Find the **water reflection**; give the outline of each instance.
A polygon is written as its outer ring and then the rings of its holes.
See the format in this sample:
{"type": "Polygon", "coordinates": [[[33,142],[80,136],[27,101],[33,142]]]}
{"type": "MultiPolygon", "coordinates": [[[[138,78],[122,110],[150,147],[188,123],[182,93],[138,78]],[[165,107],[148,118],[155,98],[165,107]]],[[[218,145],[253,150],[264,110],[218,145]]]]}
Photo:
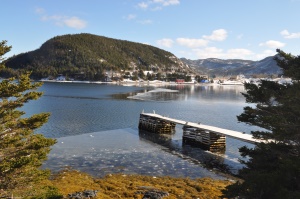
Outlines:
{"type": "Polygon", "coordinates": [[[204,150],[200,147],[195,145],[187,144],[183,143],[182,140],[176,140],[172,139],[173,135],[161,134],[151,133],[143,130],[139,130],[139,136],[141,140],[147,140],[160,145],[166,148],[165,151],[183,159],[187,159],[197,164],[202,165],[208,168],[213,169],[217,169],[223,172],[228,172],[235,173],[236,168],[230,168],[230,166],[225,163],[225,158],[224,153],[212,153],[208,151],[204,150]]]}
{"type": "Polygon", "coordinates": [[[209,101],[214,100],[231,101],[229,102],[235,101],[239,101],[245,98],[240,94],[245,91],[243,86],[232,86],[228,85],[224,86],[220,85],[167,85],[159,88],[148,87],[141,91],[142,92],[115,94],[111,97],[118,99],[121,95],[122,99],[146,100],[151,101],[168,101],[175,100],[180,101],[185,100],[200,100],[209,101]]]}

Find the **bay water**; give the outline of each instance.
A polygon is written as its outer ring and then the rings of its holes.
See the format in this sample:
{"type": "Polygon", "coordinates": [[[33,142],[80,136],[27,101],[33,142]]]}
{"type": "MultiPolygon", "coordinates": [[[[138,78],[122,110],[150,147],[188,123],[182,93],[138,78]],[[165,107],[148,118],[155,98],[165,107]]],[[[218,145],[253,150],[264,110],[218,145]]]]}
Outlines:
{"type": "Polygon", "coordinates": [[[39,90],[45,93],[39,100],[29,102],[23,108],[27,116],[42,112],[51,112],[50,121],[36,131],[48,137],[57,138],[57,143],[53,147],[43,167],[56,171],[68,166],[91,174],[95,176],[103,176],[110,173],[139,174],[157,176],[165,175],[177,177],[189,177],[193,178],[202,177],[223,178],[221,174],[217,171],[221,168],[225,168],[234,173],[243,166],[238,161],[240,157],[238,148],[245,145],[252,147],[252,145],[232,138],[226,138],[226,151],[222,154],[214,154],[194,146],[182,144],[182,125],[176,125],[176,132],[171,135],[159,135],[137,130],[140,112],[154,112],[158,114],[186,121],[195,122],[227,129],[249,133],[256,128],[237,121],[236,116],[243,112],[243,107],[247,106],[245,99],[240,92],[244,92],[244,86],[226,86],[206,84],[202,85],[158,85],[154,86],[142,85],[124,85],[45,82],[39,90]],[[205,165],[211,166],[208,170],[205,165]]]}

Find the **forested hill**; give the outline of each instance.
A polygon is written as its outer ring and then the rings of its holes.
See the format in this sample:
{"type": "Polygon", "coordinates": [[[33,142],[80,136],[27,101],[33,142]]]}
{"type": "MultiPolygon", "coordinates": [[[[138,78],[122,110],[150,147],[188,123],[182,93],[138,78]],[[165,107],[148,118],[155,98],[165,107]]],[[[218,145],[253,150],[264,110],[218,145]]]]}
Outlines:
{"type": "Polygon", "coordinates": [[[117,71],[134,69],[141,70],[168,71],[172,69],[179,70],[184,68],[182,62],[169,52],[160,49],[149,45],[132,42],[123,40],[119,40],[90,34],[77,34],[71,35],[57,36],[45,42],[39,49],[11,57],[5,63],[7,68],[2,72],[1,76],[6,76],[24,69],[32,71],[32,75],[35,79],[44,77],[53,76],[60,74],[69,75],[80,74],[84,74],[86,79],[97,79],[96,75],[100,75],[109,70],[117,71]]]}

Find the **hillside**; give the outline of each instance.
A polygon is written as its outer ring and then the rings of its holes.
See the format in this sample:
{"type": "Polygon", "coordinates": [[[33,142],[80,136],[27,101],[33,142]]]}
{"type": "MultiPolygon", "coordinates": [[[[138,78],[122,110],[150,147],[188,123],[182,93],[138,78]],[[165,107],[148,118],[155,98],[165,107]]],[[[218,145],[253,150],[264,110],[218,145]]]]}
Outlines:
{"type": "Polygon", "coordinates": [[[183,66],[182,62],[169,52],[160,49],[149,45],[120,40],[89,34],[76,34],[70,35],[57,36],[45,42],[39,49],[11,57],[6,62],[7,69],[2,72],[1,76],[7,76],[15,72],[15,70],[32,70],[32,77],[36,79],[61,74],[72,76],[80,74],[86,79],[93,80],[101,78],[104,72],[112,70],[117,72],[133,69],[140,70],[167,71],[174,69],[177,71],[185,71],[188,67],[183,66]]]}
{"type": "Polygon", "coordinates": [[[225,60],[213,58],[207,59],[191,60],[183,58],[180,60],[184,63],[192,67],[204,74],[209,74],[210,76],[214,75],[219,76],[226,76],[244,74],[244,75],[265,74],[280,74],[281,70],[276,63],[273,56],[265,58],[259,61],[244,60],[236,59],[231,59],[225,60]]]}

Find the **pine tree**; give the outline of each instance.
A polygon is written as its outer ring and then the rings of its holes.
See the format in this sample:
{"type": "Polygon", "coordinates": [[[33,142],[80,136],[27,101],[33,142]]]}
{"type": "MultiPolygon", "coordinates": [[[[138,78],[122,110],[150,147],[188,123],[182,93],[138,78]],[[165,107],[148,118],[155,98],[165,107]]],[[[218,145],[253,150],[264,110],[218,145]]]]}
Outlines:
{"type": "Polygon", "coordinates": [[[4,59],[2,56],[8,52],[10,51],[11,47],[12,46],[8,46],[6,45],[7,41],[3,40],[5,41],[1,41],[0,44],[0,69],[4,68],[4,65],[2,64],[4,59]]]}
{"type": "Polygon", "coordinates": [[[281,84],[276,82],[264,80],[260,85],[249,84],[245,84],[246,93],[242,94],[246,97],[246,102],[256,104],[256,107],[248,106],[244,108],[244,112],[238,116],[238,120],[245,123],[263,128],[263,130],[252,132],[254,137],[266,141],[268,141],[256,144],[254,148],[250,148],[244,147],[240,148],[240,152],[243,157],[249,157],[248,161],[240,161],[246,165],[239,173],[242,180],[228,187],[224,192],[224,197],[230,197],[249,198],[253,199],[260,198],[264,199],[268,198],[277,199],[282,198],[289,199],[300,198],[300,81],[300,56],[294,56],[287,54],[280,50],[277,50],[278,54],[275,59],[277,63],[283,70],[283,75],[292,78],[292,83],[287,83],[281,84]]]}
{"type": "MultiPolygon", "coordinates": [[[[46,183],[50,173],[49,171],[39,169],[45,159],[50,151],[50,147],[57,142],[53,139],[45,138],[43,135],[34,133],[34,131],[45,123],[46,123],[49,117],[49,113],[40,113],[27,118],[21,117],[26,113],[20,110],[23,105],[31,100],[37,100],[42,94],[41,92],[37,92],[36,89],[41,86],[41,83],[31,83],[29,78],[30,72],[22,75],[16,80],[13,78],[2,80],[0,83],[0,163],[0,197],[9,194],[18,195],[24,197],[33,197],[38,196],[42,199],[42,196],[56,189],[50,186],[52,185],[46,183]]],[[[10,50],[5,41],[0,43],[0,59],[7,52],[10,50]]]]}

